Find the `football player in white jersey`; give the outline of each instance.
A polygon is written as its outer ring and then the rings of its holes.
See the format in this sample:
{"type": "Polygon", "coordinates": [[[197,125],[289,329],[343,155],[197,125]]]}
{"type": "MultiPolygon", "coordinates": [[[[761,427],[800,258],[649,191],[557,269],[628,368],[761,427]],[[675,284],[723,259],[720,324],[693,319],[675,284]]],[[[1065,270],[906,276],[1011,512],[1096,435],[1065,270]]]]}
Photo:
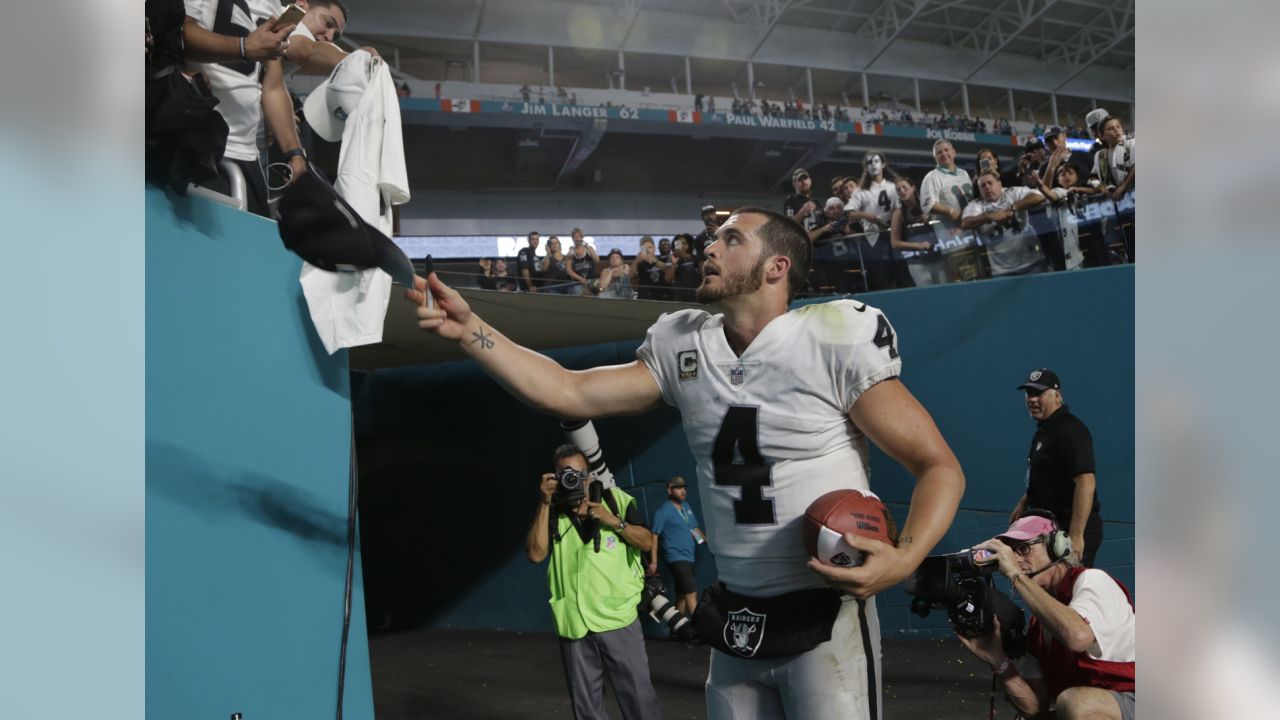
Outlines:
{"type": "Polygon", "coordinates": [[[405,295],[417,303],[418,326],[455,342],[518,399],[555,417],[583,419],[643,413],[665,402],[679,408],[692,454],[721,581],[707,590],[696,617],[703,636],[714,647],[706,690],[709,718],[877,719],[881,718],[879,628],[873,596],[908,577],[950,526],[965,485],[960,466],[927,412],[898,379],[901,365],[895,331],[880,311],[856,301],[841,300],[788,311],[788,304],[806,280],[810,245],[801,226],[781,214],[757,208],[741,208],[728,218],[707,248],[699,301],[717,304],[718,313],[691,309],[665,314],[651,328],[633,363],[571,372],[545,356],[516,345],[473,313],[463,298],[432,274],[405,295]],[[833,567],[806,556],[801,536],[802,517],[812,500],[836,488],[868,489],[868,438],[917,478],[911,505],[896,546],[848,535],[845,540],[864,555],[859,567],[833,567]],[[436,303],[425,303],[429,287],[436,303]]]}

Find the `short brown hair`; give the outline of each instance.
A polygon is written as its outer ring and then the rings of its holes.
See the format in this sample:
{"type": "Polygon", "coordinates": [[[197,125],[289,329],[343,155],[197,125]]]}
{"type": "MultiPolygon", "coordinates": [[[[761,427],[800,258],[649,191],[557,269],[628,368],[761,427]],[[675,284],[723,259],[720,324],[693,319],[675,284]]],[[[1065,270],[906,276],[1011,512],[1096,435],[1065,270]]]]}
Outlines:
{"type": "Polygon", "coordinates": [[[733,211],[733,214],[752,214],[764,216],[767,221],[756,231],[763,244],[765,255],[783,255],[791,259],[791,267],[787,277],[788,285],[788,301],[792,300],[807,280],[811,256],[811,245],[808,235],[802,226],[790,217],[777,212],[754,206],[745,206],[733,211]]]}

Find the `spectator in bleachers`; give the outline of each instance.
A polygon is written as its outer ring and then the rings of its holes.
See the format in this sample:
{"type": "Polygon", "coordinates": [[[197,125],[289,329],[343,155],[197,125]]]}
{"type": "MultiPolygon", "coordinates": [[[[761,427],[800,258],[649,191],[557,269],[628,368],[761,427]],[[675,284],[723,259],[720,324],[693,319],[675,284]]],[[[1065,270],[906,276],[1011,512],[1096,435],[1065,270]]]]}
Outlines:
{"type": "Polygon", "coordinates": [[[716,113],[716,107],[715,100],[714,96],[709,97],[707,112],[712,113],[716,113]]]}
{"type": "Polygon", "coordinates": [[[844,213],[845,201],[838,196],[832,196],[826,201],[823,212],[824,222],[807,233],[811,241],[815,241],[847,235],[851,218],[846,218],[844,213]]]}
{"type": "Polygon", "coordinates": [[[846,217],[852,221],[851,232],[877,232],[888,227],[887,220],[882,227],[874,198],[870,192],[861,188],[856,180],[849,177],[846,181],[846,192],[849,196],[844,209],[846,217]]]}
{"type": "Polygon", "coordinates": [[[1136,169],[1135,164],[1135,139],[1126,137],[1121,120],[1113,116],[1105,118],[1100,124],[1100,136],[1103,147],[1094,157],[1093,174],[1099,178],[1100,186],[1112,200],[1118,201],[1134,186],[1136,169]]]}
{"type": "MultiPolygon", "coordinates": [[[[338,64],[349,54],[334,44],[344,31],[349,16],[347,4],[341,0],[300,0],[296,4],[308,11],[290,35],[284,57],[290,63],[309,73],[327,75],[338,64]]],[[[364,47],[371,55],[378,56],[377,51],[370,47],[364,47]]]]}
{"type": "Polygon", "coordinates": [[[482,289],[512,292],[516,290],[516,280],[509,275],[505,259],[499,258],[495,261],[487,258],[479,260],[481,271],[477,276],[477,285],[482,289]]]}
{"type": "Polygon", "coordinates": [[[974,188],[967,173],[955,165],[956,152],[951,142],[943,139],[934,142],[933,152],[937,167],[925,176],[920,189],[920,203],[925,216],[931,219],[936,218],[941,221],[935,227],[939,238],[951,281],[966,281],[975,279],[981,274],[982,266],[979,251],[975,244],[961,237],[962,231],[960,225],[964,209],[973,197],[974,188]]]}
{"type": "Polygon", "coordinates": [[[695,292],[702,281],[701,269],[692,251],[693,238],[686,232],[673,237],[672,246],[673,252],[672,261],[665,269],[665,280],[671,287],[672,298],[677,301],[692,303],[695,299],[695,292]]]}
{"type": "Polygon", "coordinates": [[[517,271],[522,289],[528,292],[538,292],[541,285],[541,268],[537,256],[537,250],[540,243],[540,234],[536,231],[532,231],[527,236],[528,245],[517,253],[517,271]]]}
{"type": "Polygon", "coordinates": [[[715,233],[720,224],[716,214],[716,207],[710,203],[701,207],[700,212],[703,228],[699,234],[694,237],[693,248],[695,258],[700,265],[705,259],[705,248],[715,240],[715,233]]]}
{"type": "Polygon", "coordinates": [[[1058,168],[1064,163],[1070,163],[1071,151],[1066,142],[1066,135],[1061,128],[1053,127],[1044,134],[1045,150],[1047,159],[1042,168],[1038,178],[1037,189],[1041,189],[1043,194],[1043,186],[1048,185],[1052,186],[1055,181],[1058,168]]]}
{"type": "MultiPolygon", "coordinates": [[[[899,177],[889,166],[886,157],[877,150],[864,155],[861,176],[858,183],[861,189],[869,193],[871,200],[868,210],[876,214],[878,221],[877,225],[882,229],[887,229],[894,210],[898,207],[899,201],[894,181],[899,177]]],[[[864,226],[869,232],[872,228],[864,226]]]]}
{"type": "Polygon", "coordinates": [[[524,103],[530,103],[531,97],[531,91],[530,87],[525,83],[520,89],[521,98],[524,103]]]}
{"type": "Polygon", "coordinates": [[[971,197],[977,197],[979,194],[977,183],[978,177],[983,173],[989,171],[994,171],[1001,175],[1003,183],[1006,176],[1012,177],[1015,174],[1011,172],[1007,174],[1002,172],[999,163],[999,159],[995,152],[988,148],[983,148],[978,151],[975,160],[975,166],[971,176],[972,178],[972,193],[971,197]]]}
{"type": "MultiPolygon", "coordinates": [[[[259,159],[258,128],[263,115],[289,165],[294,181],[306,172],[305,157],[299,141],[293,103],[286,88],[280,59],[286,50],[288,36],[295,29],[295,24],[275,25],[281,6],[271,0],[249,0],[243,12],[219,21],[220,3],[213,0],[184,0],[186,16],[183,27],[183,38],[189,73],[202,72],[219,102],[216,109],[226,121],[229,129],[224,157],[240,168],[245,180],[249,211],[262,216],[269,216],[267,182],[259,159]]],[[[218,178],[208,184],[213,189],[230,195],[231,182],[220,169],[218,178]]]]}
{"type": "Polygon", "coordinates": [[[973,230],[981,237],[986,248],[992,277],[1046,272],[1049,268],[1046,258],[1039,245],[1036,230],[1029,224],[1027,209],[1043,203],[1045,198],[1038,191],[1021,186],[1004,189],[996,172],[987,172],[979,176],[980,197],[970,202],[963,212],[962,227],[966,230],[973,230]]]}
{"type": "Polygon", "coordinates": [[[620,299],[634,299],[636,295],[632,288],[631,281],[632,268],[625,261],[621,250],[613,247],[608,256],[608,266],[603,269],[599,279],[596,283],[596,289],[600,297],[620,299]]]}
{"type": "Polygon", "coordinates": [[[591,295],[589,288],[591,281],[599,278],[599,262],[594,248],[586,244],[581,229],[575,227],[572,233],[573,246],[570,256],[569,274],[572,280],[582,283],[581,295],[591,295]]]}
{"type": "Polygon", "coordinates": [[[657,257],[664,263],[664,267],[672,262],[671,247],[671,238],[662,238],[658,241],[657,252],[657,257]]]}
{"type": "Polygon", "coordinates": [[[900,205],[894,210],[890,223],[891,243],[898,259],[904,262],[912,285],[921,286],[944,284],[947,278],[946,267],[940,253],[934,252],[934,236],[926,227],[927,221],[920,204],[917,188],[910,178],[901,175],[894,183],[900,205]]]}
{"type": "Polygon", "coordinates": [[[632,278],[632,284],[636,290],[639,299],[652,300],[660,300],[665,299],[665,289],[663,281],[665,263],[656,255],[653,238],[645,234],[640,241],[640,250],[633,263],[632,278]]]}
{"type": "Polygon", "coordinates": [[[402,98],[406,98],[411,96],[411,89],[407,81],[397,85],[397,97],[402,98]]]}
{"type": "Polygon", "coordinates": [[[890,240],[881,237],[881,231],[888,228],[888,219],[882,221],[875,199],[871,192],[858,185],[858,181],[851,178],[846,182],[853,187],[852,196],[844,208],[844,215],[853,225],[851,231],[860,233],[856,240],[864,272],[864,278],[868,290],[879,290],[894,287],[893,256],[890,240]]]}
{"type": "MultiPolygon", "coordinates": [[[[848,257],[835,257],[825,253],[815,256],[811,264],[810,287],[814,292],[843,292],[847,283],[845,270],[849,264],[848,257]]],[[[844,211],[845,201],[839,196],[831,196],[824,205],[823,223],[807,233],[811,242],[824,242],[849,235],[851,219],[846,218],[844,211]]],[[[842,185],[848,179],[840,178],[842,185]]]]}
{"type": "Polygon", "coordinates": [[[544,290],[553,294],[576,295],[580,294],[583,280],[571,277],[570,258],[562,252],[561,243],[558,237],[553,235],[548,238],[546,255],[543,259],[541,267],[544,290]]]}
{"type": "Polygon", "coordinates": [[[833,178],[830,184],[830,191],[832,196],[841,197],[847,204],[847,198],[843,198],[843,192],[844,184],[847,178],[843,176],[838,176],[833,178]]]}
{"type": "Polygon", "coordinates": [[[1006,177],[1002,177],[1002,183],[1007,187],[1019,185],[1034,189],[1040,186],[1040,172],[1046,158],[1046,144],[1036,136],[1027,140],[1024,145],[1024,153],[1020,158],[1016,170],[1006,177]]]}
{"type": "MultiPolygon", "coordinates": [[[[1089,151],[1089,156],[1087,165],[1092,166],[1096,160],[1096,155],[1103,147],[1101,136],[1101,125],[1103,120],[1110,116],[1109,112],[1103,108],[1095,108],[1085,115],[1085,124],[1087,131],[1086,139],[1095,140],[1089,151]]],[[[1091,171],[1087,183],[1090,187],[1097,188],[1101,182],[1095,173],[1091,171]]]]}
{"type": "Polygon", "coordinates": [[[1086,197],[1088,188],[1078,188],[1079,172],[1069,161],[1057,164],[1055,184],[1042,183],[1040,190],[1050,205],[1050,215],[1055,221],[1062,254],[1061,261],[1051,253],[1050,260],[1056,270],[1074,270],[1083,266],[1083,254],[1080,246],[1078,225],[1085,220],[1084,210],[1086,197]]]}
{"type": "Polygon", "coordinates": [[[784,200],[783,213],[802,225],[806,231],[810,231],[819,224],[821,217],[816,204],[812,196],[812,180],[808,171],[803,168],[796,168],[792,174],[792,181],[795,192],[784,200]]]}

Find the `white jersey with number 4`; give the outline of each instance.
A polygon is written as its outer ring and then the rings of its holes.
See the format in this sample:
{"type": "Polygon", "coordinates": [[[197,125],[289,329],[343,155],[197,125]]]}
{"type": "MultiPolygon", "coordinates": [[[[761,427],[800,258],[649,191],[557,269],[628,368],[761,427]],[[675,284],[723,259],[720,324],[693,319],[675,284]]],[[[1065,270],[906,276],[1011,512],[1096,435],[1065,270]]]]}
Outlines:
{"type": "Polygon", "coordinates": [[[757,596],[768,596],[825,585],[808,566],[800,528],[806,508],[818,497],[835,489],[869,490],[867,441],[847,415],[861,394],[876,383],[899,376],[901,365],[893,327],[879,310],[848,299],[795,309],[772,320],[739,358],[730,347],[724,333],[724,315],[689,309],[663,315],[650,329],[637,354],[659,384],[664,400],[681,411],[684,430],[695,461],[706,525],[721,579],[734,592],[757,596]]]}
{"type": "Polygon", "coordinates": [[[894,210],[900,206],[900,200],[894,182],[882,177],[881,181],[872,181],[866,189],[871,199],[872,206],[870,211],[875,213],[887,227],[891,219],[894,210]]]}

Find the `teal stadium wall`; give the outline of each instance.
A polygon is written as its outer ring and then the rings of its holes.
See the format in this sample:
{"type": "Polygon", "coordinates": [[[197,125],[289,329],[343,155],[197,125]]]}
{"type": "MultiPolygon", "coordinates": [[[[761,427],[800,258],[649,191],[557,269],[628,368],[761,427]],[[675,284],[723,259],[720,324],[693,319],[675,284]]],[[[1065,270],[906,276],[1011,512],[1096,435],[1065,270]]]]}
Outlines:
{"type": "MultiPolygon", "coordinates": [[[[225,718],[238,711],[248,720],[311,720],[335,715],[346,562],[351,421],[349,374],[345,351],[327,356],[310,328],[298,282],[300,260],[284,250],[272,222],[203,201],[182,199],[148,187],[146,199],[146,703],[149,718],[225,718]]],[[[373,720],[361,570],[357,564],[343,712],[347,718],[373,720]]]]}
{"type": "MultiPolygon", "coordinates": [[[[368,600],[375,623],[550,631],[544,567],[531,565],[523,556],[523,538],[534,510],[536,477],[548,468],[551,450],[564,439],[555,421],[517,404],[471,363],[354,373],[353,394],[363,464],[361,509],[368,600]]],[[[966,469],[967,487],[958,516],[935,553],[967,547],[1000,531],[1025,487],[1025,458],[1034,427],[1016,387],[1035,366],[1050,366],[1063,377],[1065,399],[1093,432],[1106,537],[1097,562],[1133,588],[1134,508],[1134,267],[1120,267],[869,294],[864,299],[885,311],[900,337],[904,381],[928,408],[966,469]]],[[[694,467],[675,410],[666,408],[640,417],[607,419],[596,423],[607,460],[622,486],[637,496],[647,515],[663,500],[665,478],[676,472],[692,478],[694,467]]],[[[879,613],[885,632],[945,633],[945,619],[936,613],[923,620],[909,613],[909,598],[900,586],[878,596],[879,613]]],[[[877,451],[872,452],[872,484],[901,521],[914,483],[904,471],[877,451]]],[[[573,369],[630,361],[640,341],[552,351],[550,355],[573,369]]],[[[713,559],[702,556],[698,577],[704,585],[715,578],[713,559]]]]}

